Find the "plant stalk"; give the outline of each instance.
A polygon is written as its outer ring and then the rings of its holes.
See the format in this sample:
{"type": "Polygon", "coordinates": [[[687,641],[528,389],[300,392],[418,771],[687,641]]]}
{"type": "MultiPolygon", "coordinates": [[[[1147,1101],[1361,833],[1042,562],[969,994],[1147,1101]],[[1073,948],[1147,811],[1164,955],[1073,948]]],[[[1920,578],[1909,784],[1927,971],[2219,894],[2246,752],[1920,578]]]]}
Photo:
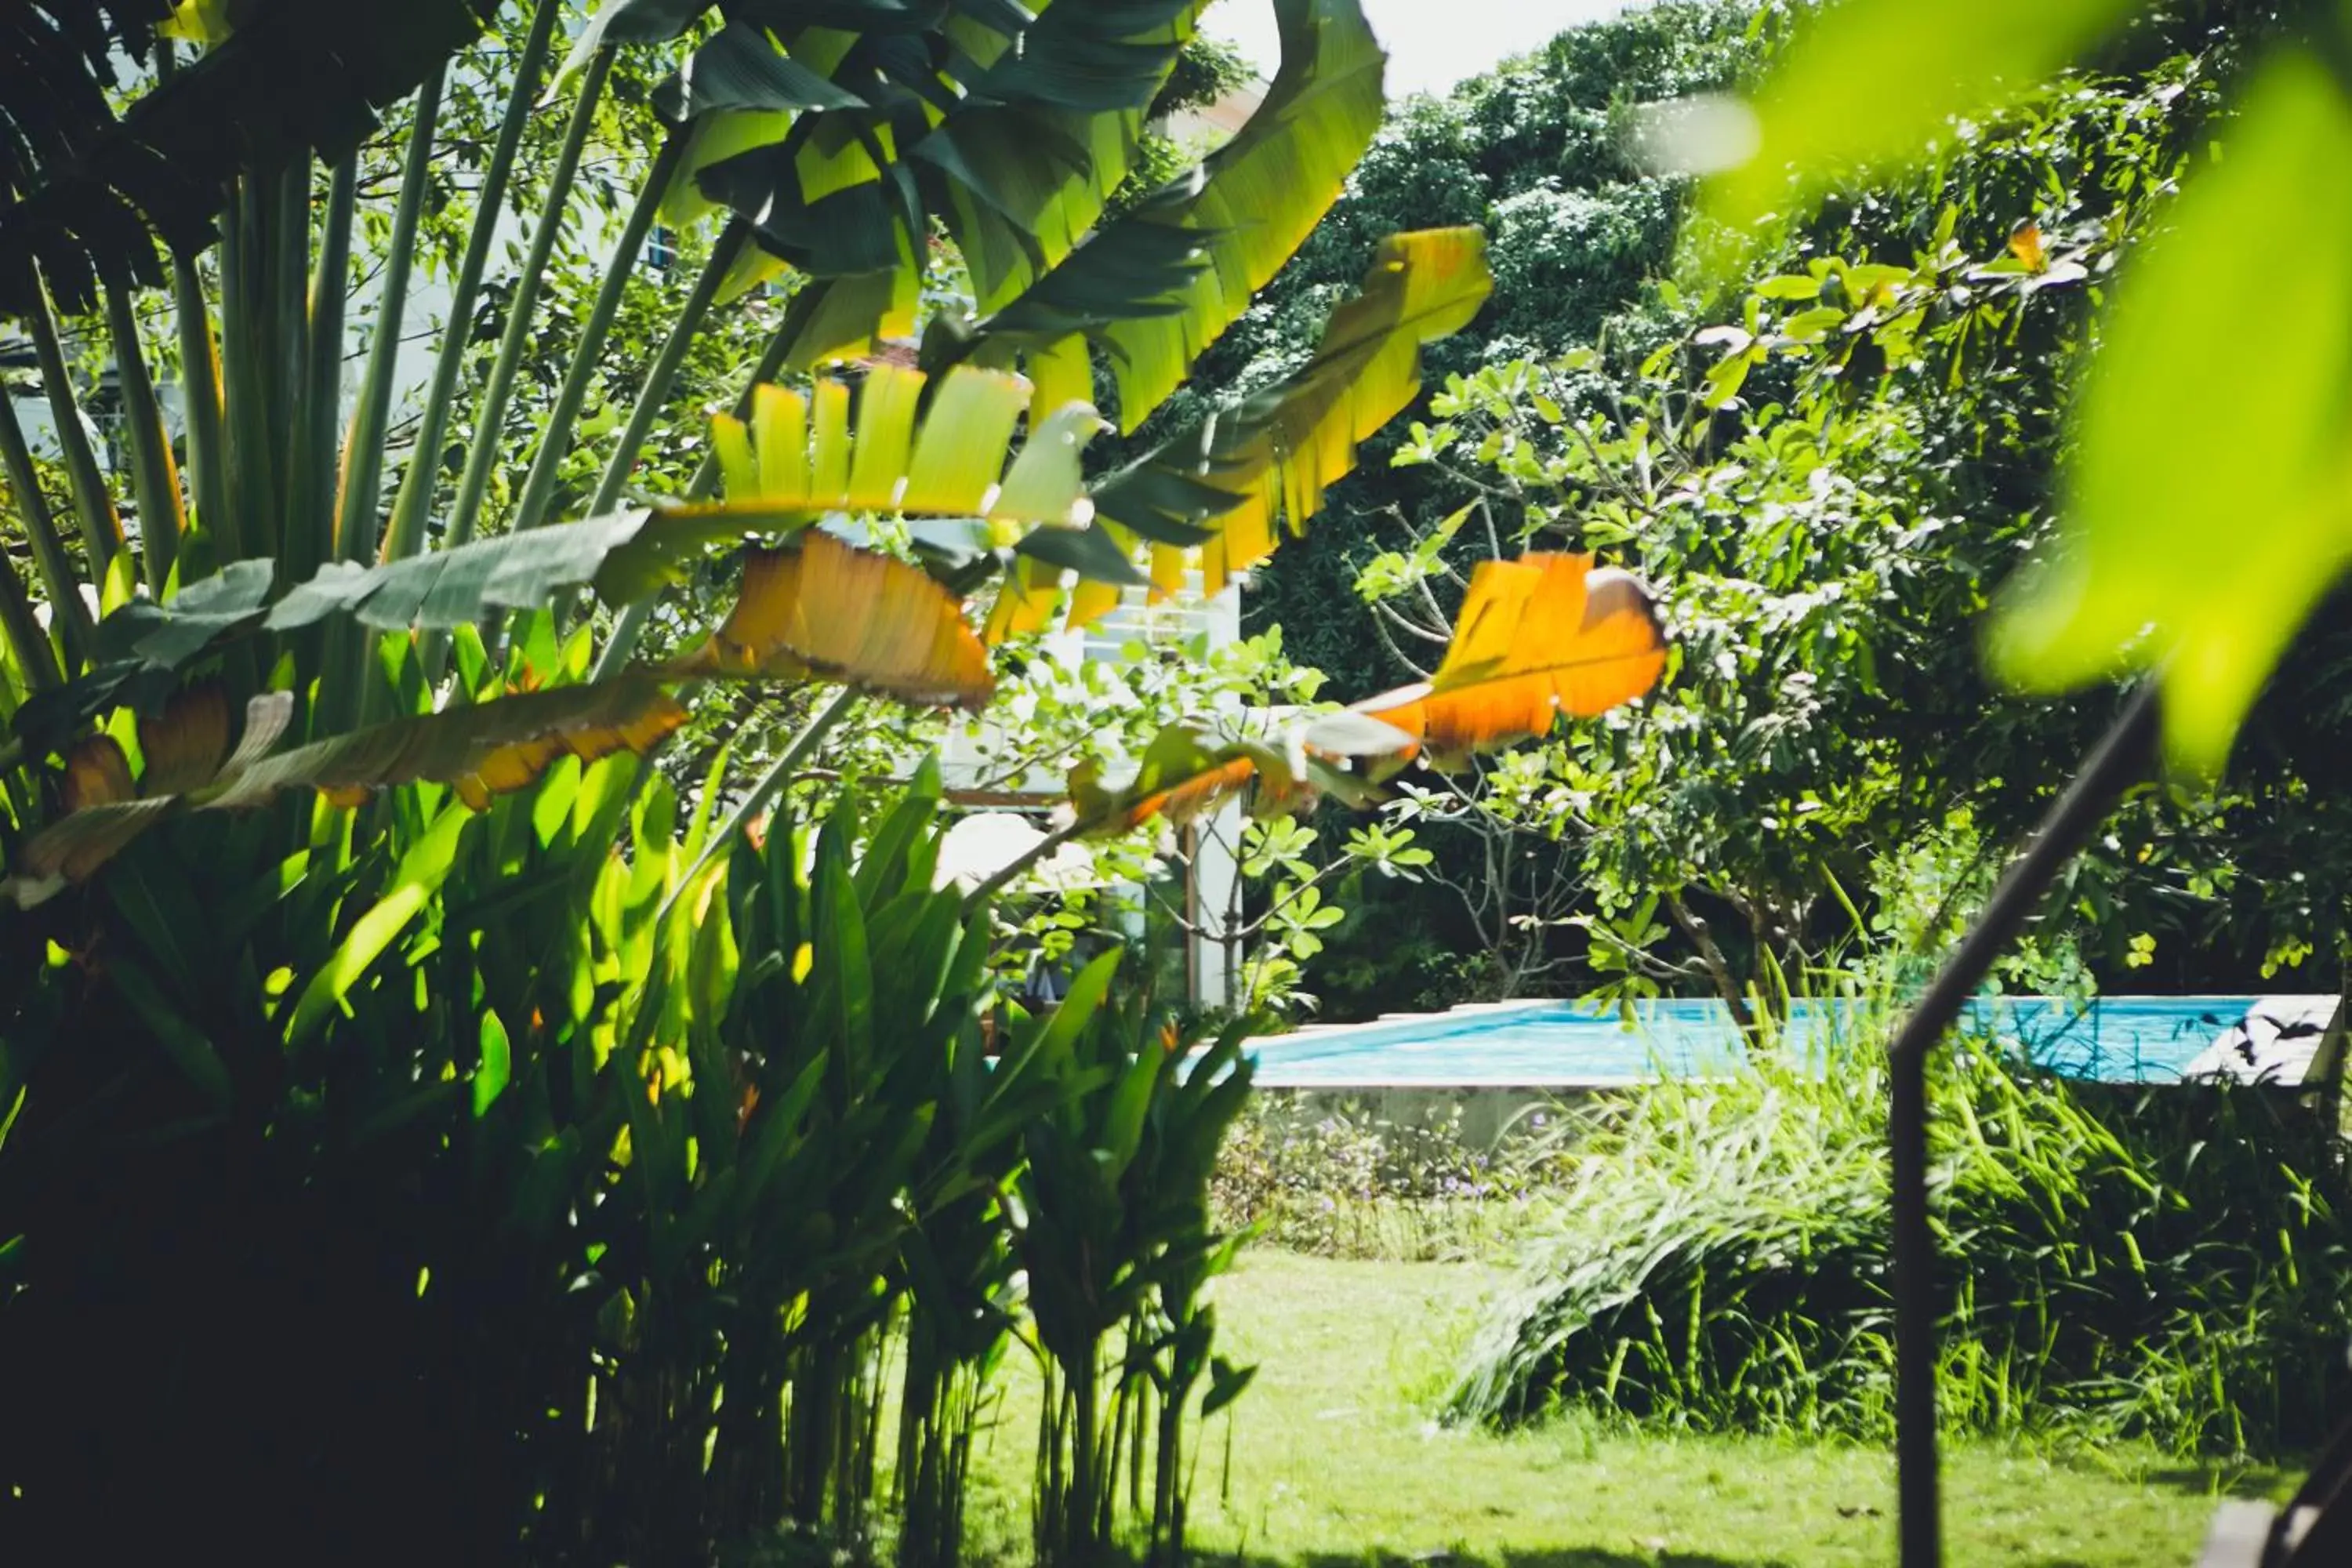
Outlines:
{"type": "Polygon", "coordinates": [[[185,522],[178,477],[163,426],[161,406],[146,363],[132,300],[127,289],[110,279],[104,289],[113,354],[119,375],[125,428],[131,450],[133,491],[137,503],[144,569],[151,594],[160,601],[173,571],[185,522]]]}
{"type": "MultiPolygon", "coordinates": [[[[369,357],[344,452],[341,491],[336,511],[335,554],[342,560],[372,562],[381,547],[379,508],[392,401],[414,256],[425,195],[431,183],[436,121],[446,76],[446,60],[436,66],[420,87],[385,262],[369,357]]],[[[348,730],[373,703],[378,682],[369,666],[374,634],[358,624],[339,624],[329,628],[313,734],[348,730]]]]}
{"type": "MultiPolygon", "coordinates": [[[[302,427],[295,440],[288,492],[283,563],[289,581],[307,580],[335,549],[337,447],[340,431],[352,240],[357,205],[357,153],[343,160],[332,172],[323,235],[300,329],[293,334],[303,349],[297,370],[302,427]]],[[[281,221],[292,223],[299,217],[290,205],[282,211],[281,221]]],[[[304,212],[298,220],[307,239],[309,219],[304,212]]],[[[299,268],[309,259],[289,255],[287,260],[299,268]]]]}
{"type": "MultiPolygon", "coordinates": [[[[516,76],[494,150],[478,194],[476,216],[454,287],[434,377],[420,420],[415,449],[395,497],[383,555],[389,560],[404,559],[422,550],[425,522],[440,471],[440,456],[450,423],[457,385],[469,346],[469,328],[522,133],[531,117],[538,80],[548,57],[562,0],[541,0],[516,64],[516,76]]],[[[577,145],[566,141],[571,164],[562,169],[562,185],[551,190],[543,230],[552,237],[578,155],[577,145]]],[[[540,266],[526,272],[534,298],[540,266]]]]}
{"type": "Polygon", "coordinates": [[[90,581],[102,586],[114,555],[124,547],[121,523],[89,439],[63,353],[52,310],[45,289],[36,293],[36,308],[25,321],[33,342],[88,559],[90,581]]]}
{"type": "Polygon", "coordinates": [[[366,372],[347,447],[337,532],[337,551],[343,559],[367,561],[380,546],[377,514],[385,455],[383,451],[415,248],[425,195],[431,183],[436,125],[446,72],[446,62],[433,68],[417,94],[415,113],[382,280],[382,290],[366,372]]]}
{"type": "Polygon", "coordinates": [[[86,662],[95,626],[79,590],[79,582],[38,479],[13,399],[0,395],[0,473],[4,471],[33,551],[36,566],[50,601],[52,618],[61,635],[68,669],[86,662]]]}
{"type": "Polygon", "coordinates": [[[543,426],[541,440],[514,511],[514,527],[520,531],[544,523],[560,467],[568,456],[578,417],[646,237],[655,224],[663,197],[685,153],[688,138],[682,131],[671,132],[655,159],[612,258],[606,262],[604,280],[572,353],[566,376],[543,426]]]}
{"type": "MultiPolygon", "coordinates": [[[[734,405],[736,418],[749,418],[758,386],[772,381],[781,372],[792,345],[801,334],[819,291],[818,285],[803,289],[786,310],[783,320],[771,338],[734,405]]],[[[660,600],[656,594],[625,606],[617,618],[613,634],[600,654],[593,673],[597,679],[618,672],[632,657],[660,600]]],[[[719,488],[719,469],[714,452],[707,448],[688,486],[686,498],[689,502],[706,500],[719,488]]]]}
{"type": "Polygon", "coordinates": [[[36,618],[29,595],[13,561],[0,552],[0,632],[5,632],[8,647],[29,688],[36,692],[58,685],[63,678],[48,638],[36,618]]]}
{"type": "Polygon", "coordinates": [[[717,829],[707,835],[701,851],[668,892],[655,919],[656,927],[721,848],[730,846],[747,823],[787,784],[792,776],[838,721],[855,705],[860,694],[853,688],[842,687],[819,709],[717,829]]]}
{"type": "Polygon", "coordinates": [[[450,517],[445,546],[453,548],[472,541],[490,476],[500,459],[501,436],[513,388],[524,354],[533,347],[530,330],[539,294],[562,227],[561,219],[615,52],[608,45],[591,55],[554,168],[541,218],[509,304],[504,334],[482,395],[467,464],[450,517]]]}
{"type": "Polygon", "coordinates": [[[193,524],[217,539],[221,517],[227,511],[219,355],[199,268],[193,257],[173,257],[173,291],[180,354],[180,378],[189,489],[194,507],[193,524]]]}

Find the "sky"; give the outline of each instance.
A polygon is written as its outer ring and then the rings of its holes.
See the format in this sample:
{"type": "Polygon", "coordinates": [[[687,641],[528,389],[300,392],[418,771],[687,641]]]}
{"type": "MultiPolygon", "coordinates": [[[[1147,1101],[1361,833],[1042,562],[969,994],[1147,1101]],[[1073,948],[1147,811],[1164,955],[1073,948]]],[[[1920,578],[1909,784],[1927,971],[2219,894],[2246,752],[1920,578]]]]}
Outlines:
{"type": "MultiPolygon", "coordinates": [[[[1363,11],[1390,55],[1386,83],[1392,99],[1418,91],[1444,92],[1463,78],[1485,70],[1507,56],[1526,52],[1573,24],[1612,15],[1623,8],[1624,0],[1362,0],[1363,11]]],[[[1269,78],[1279,57],[1273,5],[1267,0],[1222,0],[1202,17],[1202,30],[1237,43],[1269,78]]]]}

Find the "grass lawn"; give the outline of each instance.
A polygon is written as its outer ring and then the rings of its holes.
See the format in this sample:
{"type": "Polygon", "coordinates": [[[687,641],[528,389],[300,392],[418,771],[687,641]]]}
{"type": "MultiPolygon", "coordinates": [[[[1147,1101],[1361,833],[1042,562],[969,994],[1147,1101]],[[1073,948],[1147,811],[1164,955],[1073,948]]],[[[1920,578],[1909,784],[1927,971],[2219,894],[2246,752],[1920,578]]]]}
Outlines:
{"type": "MultiPolygon", "coordinates": [[[[1237,1408],[1229,1491],[1220,1498],[1224,1424],[1209,1428],[1194,1496],[1193,1542],[1204,1558],[1306,1565],[1421,1561],[1509,1568],[1837,1568],[1894,1561],[1893,1465],[1887,1453],[1842,1443],[1629,1436],[1572,1423],[1507,1436],[1443,1428],[1432,1419],[1453,1358],[1491,1276],[1475,1265],[1338,1262],[1267,1250],[1254,1255],[1218,1289],[1222,1346],[1261,1371],[1237,1408]]],[[[2277,1490],[2280,1475],[2185,1468],[2134,1449],[2062,1456],[1972,1444],[1946,1454],[1947,1555],[1953,1564],[2057,1568],[2189,1568],[2222,1487],[2277,1490]]],[[[971,1515],[978,1557],[1011,1563],[1025,1557],[1026,1423],[1014,1421],[988,1442],[971,1515]]],[[[1034,1381],[1011,1396],[1034,1398],[1034,1381]]]]}

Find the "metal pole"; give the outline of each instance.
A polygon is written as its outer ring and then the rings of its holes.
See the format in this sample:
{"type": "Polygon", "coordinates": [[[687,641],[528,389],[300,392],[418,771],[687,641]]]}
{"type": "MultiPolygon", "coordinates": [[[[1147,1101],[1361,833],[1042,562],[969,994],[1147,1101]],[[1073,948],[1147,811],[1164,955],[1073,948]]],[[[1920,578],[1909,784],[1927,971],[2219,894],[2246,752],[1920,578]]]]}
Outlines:
{"type": "Polygon", "coordinates": [[[1993,964],[2041,903],[2044,892],[2127,788],[2147,772],[2158,731],[2155,689],[2149,684],[2132,694],[2117,719],[2003,876],[1982,913],[1923,994],[1890,1047],[1890,1142],[1893,1290],[1895,1310],[1900,1563],[1903,1568],[1940,1568],[1942,1562],[1938,1489],[1935,1252],[1928,1202],[1927,1059],[1993,964]]]}

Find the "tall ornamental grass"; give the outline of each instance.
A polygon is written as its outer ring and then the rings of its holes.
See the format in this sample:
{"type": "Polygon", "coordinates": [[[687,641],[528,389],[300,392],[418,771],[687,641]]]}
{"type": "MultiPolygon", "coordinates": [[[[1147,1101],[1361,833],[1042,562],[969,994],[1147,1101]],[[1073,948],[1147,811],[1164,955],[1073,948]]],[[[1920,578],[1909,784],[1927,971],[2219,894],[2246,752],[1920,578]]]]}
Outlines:
{"type": "MultiPolygon", "coordinates": [[[[2352,1319],[2352,1256],[2342,1229],[2347,1184],[2331,1121],[2276,1090],[2198,1085],[2122,1089],[2071,1081],[2030,1068],[1988,1040],[1965,1040],[1941,1053],[1935,1068],[1935,1173],[1942,1295],[1940,1406],[1949,1426],[1970,1432],[2135,1436],[2179,1451],[2274,1452],[2316,1440],[2345,1394],[2352,1319]]],[[[1490,1423],[1517,1423],[1563,1406],[1599,1409],[1677,1428],[1885,1436],[1893,1427],[1884,1047],[1876,1029],[1761,1052],[1731,1078],[1665,1082],[1585,1136],[1558,1217],[1527,1247],[1524,1276],[1476,1338],[1453,1398],[1456,1415],[1490,1423]]]]}

